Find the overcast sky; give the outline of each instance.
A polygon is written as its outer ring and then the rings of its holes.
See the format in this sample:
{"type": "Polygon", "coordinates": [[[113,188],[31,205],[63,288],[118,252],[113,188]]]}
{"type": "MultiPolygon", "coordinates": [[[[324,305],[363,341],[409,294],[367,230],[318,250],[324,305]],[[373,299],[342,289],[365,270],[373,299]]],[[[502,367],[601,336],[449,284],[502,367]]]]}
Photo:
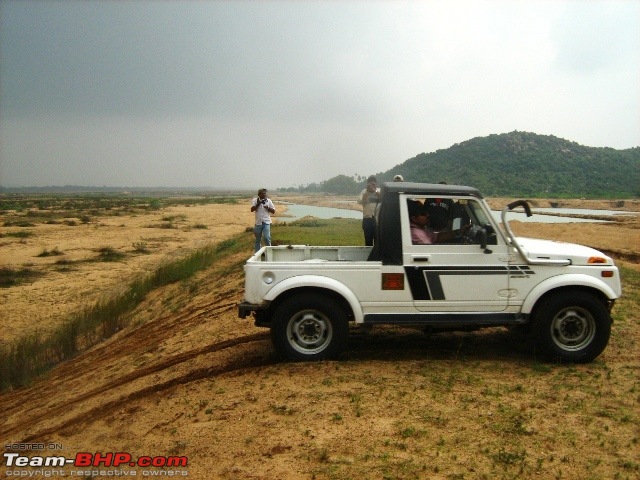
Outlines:
{"type": "Polygon", "coordinates": [[[86,185],[99,186],[168,186],[232,188],[287,187],[325,180],[339,174],[366,175],[386,170],[422,152],[429,153],[475,137],[518,130],[557,136],[589,146],[623,149],[640,145],[640,1],[589,0],[571,1],[437,1],[269,1],[139,1],[0,0],[0,186],[86,185]]]}

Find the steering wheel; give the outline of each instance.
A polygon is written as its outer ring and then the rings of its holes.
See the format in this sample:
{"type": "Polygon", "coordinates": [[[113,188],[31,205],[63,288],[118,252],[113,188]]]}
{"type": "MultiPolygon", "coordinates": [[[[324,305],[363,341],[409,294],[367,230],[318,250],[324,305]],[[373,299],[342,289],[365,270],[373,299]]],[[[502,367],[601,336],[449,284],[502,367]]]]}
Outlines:
{"type": "Polygon", "coordinates": [[[462,244],[472,244],[476,243],[476,237],[478,234],[478,226],[473,224],[467,230],[460,234],[462,244]]]}

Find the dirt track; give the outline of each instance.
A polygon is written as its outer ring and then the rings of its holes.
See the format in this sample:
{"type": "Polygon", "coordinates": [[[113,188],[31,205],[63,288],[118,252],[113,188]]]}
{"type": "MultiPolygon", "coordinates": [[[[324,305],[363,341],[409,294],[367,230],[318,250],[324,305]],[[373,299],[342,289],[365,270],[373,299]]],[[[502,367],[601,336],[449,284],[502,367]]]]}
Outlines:
{"type": "MultiPolygon", "coordinates": [[[[593,364],[582,366],[539,365],[528,341],[501,328],[472,333],[426,336],[409,329],[376,329],[368,334],[352,330],[349,350],[342,361],[307,364],[280,363],[274,356],[267,331],[255,328],[250,320],[237,319],[236,303],[242,298],[242,272],[220,276],[218,272],[240,263],[247,254],[231,256],[186,284],[174,284],[152,294],[131,315],[132,324],[111,338],[57,367],[32,387],[0,395],[0,410],[4,413],[0,436],[3,443],[56,442],[64,448],[44,453],[72,457],[78,452],[128,452],[135,456],[188,456],[188,476],[195,479],[234,478],[291,479],[330,478],[368,478],[609,478],[637,478],[639,471],[637,397],[629,393],[637,389],[640,322],[638,316],[618,320],[607,352],[593,364]]],[[[595,246],[624,237],[610,250],[628,250],[639,230],[626,228],[626,234],[576,225],[568,230],[544,231],[547,236],[590,238],[595,246]]],[[[126,467],[141,474],[145,469],[126,467]]]]}

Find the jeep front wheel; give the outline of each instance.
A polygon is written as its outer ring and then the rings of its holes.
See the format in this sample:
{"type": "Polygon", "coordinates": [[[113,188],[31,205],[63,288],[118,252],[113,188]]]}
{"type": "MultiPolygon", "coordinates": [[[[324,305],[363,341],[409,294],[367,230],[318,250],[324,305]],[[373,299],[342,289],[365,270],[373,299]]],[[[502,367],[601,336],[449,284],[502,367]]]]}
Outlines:
{"type": "Polygon", "coordinates": [[[292,360],[313,360],[332,359],[340,355],[346,346],[348,335],[348,321],[344,310],[333,300],[327,296],[316,294],[294,296],[284,301],[276,310],[272,318],[271,333],[272,342],[276,351],[281,355],[292,360]]]}
{"type": "Polygon", "coordinates": [[[591,361],[600,355],[607,345],[609,340],[611,327],[611,318],[604,302],[593,295],[583,292],[574,291],[556,294],[549,298],[545,299],[535,314],[533,327],[537,346],[545,356],[554,361],[564,361],[576,363],[585,363],[591,361]]]}

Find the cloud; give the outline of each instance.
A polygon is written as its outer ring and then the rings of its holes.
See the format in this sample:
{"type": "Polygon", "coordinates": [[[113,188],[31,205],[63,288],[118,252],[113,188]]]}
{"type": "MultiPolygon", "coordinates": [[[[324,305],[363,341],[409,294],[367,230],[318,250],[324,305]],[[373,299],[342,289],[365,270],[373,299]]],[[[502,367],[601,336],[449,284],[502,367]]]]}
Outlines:
{"type": "Polygon", "coordinates": [[[85,2],[66,0],[52,2],[4,0],[0,5],[0,170],[3,183],[36,184],[69,183],[163,185],[252,187],[260,182],[272,188],[317,182],[339,174],[366,174],[381,172],[419,153],[433,151],[477,136],[520,130],[555,135],[592,146],[630,147],[640,145],[640,81],[640,16],[637,2],[581,1],[576,2],[430,1],[277,1],[85,2]]]}
{"type": "Polygon", "coordinates": [[[565,5],[562,12],[553,25],[553,37],[557,50],[554,66],[559,70],[581,74],[590,74],[605,70],[637,67],[640,57],[640,32],[638,28],[640,20],[640,3],[631,1],[614,1],[605,2],[587,1],[570,2],[565,5]]]}

